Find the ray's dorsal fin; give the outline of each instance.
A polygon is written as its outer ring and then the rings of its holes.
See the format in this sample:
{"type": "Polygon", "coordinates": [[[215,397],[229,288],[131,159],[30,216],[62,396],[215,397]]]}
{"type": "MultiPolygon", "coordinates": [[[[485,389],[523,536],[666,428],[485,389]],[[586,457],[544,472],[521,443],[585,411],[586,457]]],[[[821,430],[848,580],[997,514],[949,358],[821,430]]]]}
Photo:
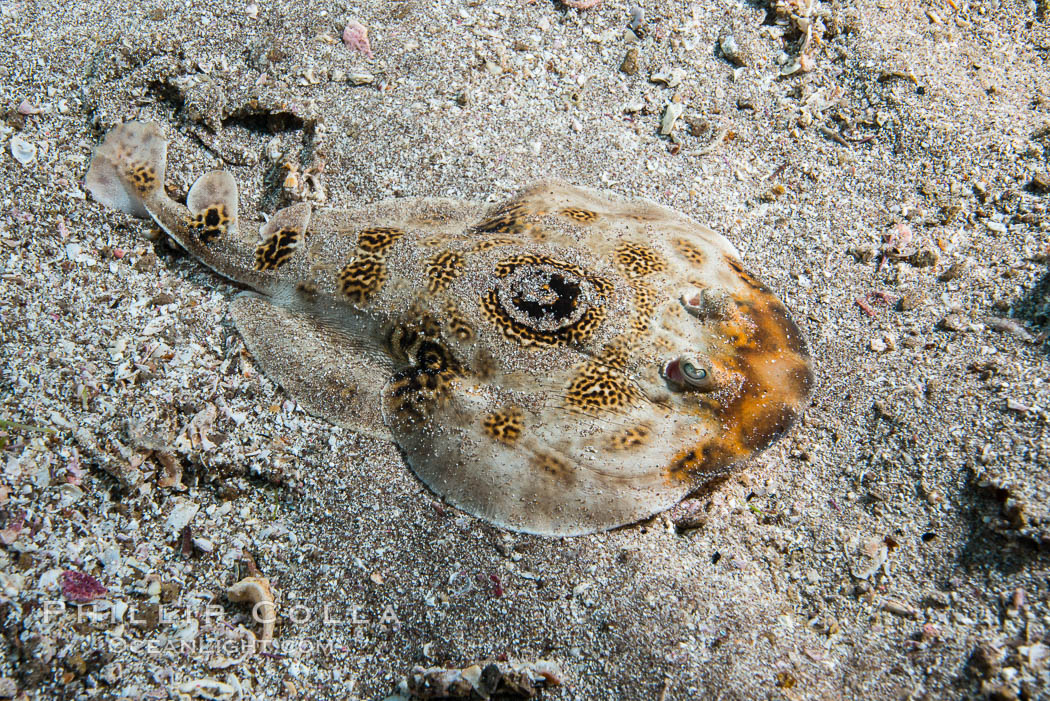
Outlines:
{"type": "Polygon", "coordinates": [[[196,229],[201,240],[206,242],[221,236],[235,236],[238,232],[238,189],[233,177],[226,171],[214,170],[198,178],[187,195],[187,206],[191,214],[190,227],[196,229]]]}
{"type": "Polygon", "coordinates": [[[186,250],[216,272],[228,278],[253,287],[260,292],[272,293],[277,285],[274,276],[262,274],[254,268],[255,242],[240,234],[238,223],[238,189],[232,176],[224,171],[212,171],[200,177],[191,188],[185,206],[169,198],[164,189],[167,143],[159,128],[153,123],[127,122],[111,130],[96,151],[85,179],[85,186],[100,203],[140,217],[149,217],[186,250]]]}

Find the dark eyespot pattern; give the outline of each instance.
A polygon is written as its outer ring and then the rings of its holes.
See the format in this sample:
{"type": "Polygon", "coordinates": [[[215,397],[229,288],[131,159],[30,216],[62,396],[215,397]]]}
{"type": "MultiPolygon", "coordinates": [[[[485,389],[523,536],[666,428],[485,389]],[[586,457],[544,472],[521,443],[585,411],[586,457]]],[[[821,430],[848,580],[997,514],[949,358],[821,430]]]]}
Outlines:
{"type": "Polygon", "coordinates": [[[461,373],[459,364],[443,345],[434,340],[421,341],[415,353],[414,364],[395,373],[385,394],[386,413],[393,425],[400,431],[417,430],[428,421],[435,411],[447,402],[453,383],[461,373]]]}
{"type": "Polygon", "coordinates": [[[227,233],[230,220],[225,205],[217,204],[208,207],[187,219],[187,226],[196,232],[198,240],[207,245],[227,233]]]}
{"type": "Polygon", "coordinates": [[[591,336],[605,318],[604,296],[611,288],[611,283],[597,276],[588,275],[578,267],[540,256],[522,255],[501,261],[496,265],[497,286],[482,295],[481,306],[483,317],[498,328],[505,338],[525,347],[545,347],[570,344],[582,344],[591,336]]]}

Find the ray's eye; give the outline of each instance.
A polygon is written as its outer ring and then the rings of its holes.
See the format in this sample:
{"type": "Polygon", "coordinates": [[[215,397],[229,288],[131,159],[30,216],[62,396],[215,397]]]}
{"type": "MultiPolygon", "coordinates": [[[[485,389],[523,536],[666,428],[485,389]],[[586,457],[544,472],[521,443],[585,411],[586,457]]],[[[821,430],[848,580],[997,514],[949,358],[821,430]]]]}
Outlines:
{"type": "Polygon", "coordinates": [[[683,362],[681,365],[682,372],[686,379],[692,382],[702,382],[708,377],[708,373],[706,369],[697,367],[688,362],[683,362]]]}
{"type": "Polygon", "coordinates": [[[693,390],[705,392],[713,391],[716,387],[711,369],[698,360],[696,356],[690,354],[671,360],[664,368],[663,373],[666,379],[684,390],[693,390]]]}

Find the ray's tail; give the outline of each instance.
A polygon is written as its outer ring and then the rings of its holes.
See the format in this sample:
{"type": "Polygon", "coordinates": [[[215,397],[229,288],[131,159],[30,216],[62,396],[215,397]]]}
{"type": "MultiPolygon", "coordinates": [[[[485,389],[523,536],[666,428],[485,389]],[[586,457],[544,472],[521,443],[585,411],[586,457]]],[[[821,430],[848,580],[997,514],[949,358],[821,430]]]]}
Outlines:
{"type": "MultiPolygon", "coordinates": [[[[248,285],[264,293],[272,293],[275,279],[256,269],[256,243],[239,232],[237,185],[227,171],[213,170],[198,178],[189,191],[185,206],[171,199],[164,190],[167,142],[157,126],[151,123],[129,122],[112,129],[96,150],[85,180],[86,186],[96,200],[107,206],[144,218],[151,218],[186,250],[221,275],[248,285]]],[[[282,211],[282,224],[305,232],[311,211],[307,205],[282,211]]],[[[262,228],[264,237],[276,223],[272,221],[262,228]]]]}

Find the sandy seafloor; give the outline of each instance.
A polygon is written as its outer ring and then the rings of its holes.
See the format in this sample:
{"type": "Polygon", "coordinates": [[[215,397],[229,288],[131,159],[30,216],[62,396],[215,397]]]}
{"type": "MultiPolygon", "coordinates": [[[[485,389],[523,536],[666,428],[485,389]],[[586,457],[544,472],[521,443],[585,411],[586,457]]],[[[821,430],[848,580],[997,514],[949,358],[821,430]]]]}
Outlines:
{"type": "Polygon", "coordinates": [[[195,680],[220,680],[242,698],[385,698],[415,666],[465,666],[491,659],[558,664],[564,684],[543,694],[550,699],[825,698],[1047,698],[1050,409],[1047,262],[1050,196],[1038,190],[1050,167],[1050,7],[1033,2],[963,0],[816,2],[812,69],[781,77],[781,62],[798,55],[797,20],[778,23],[766,3],[645,1],[641,37],[630,37],[631,2],[612,0],[582,12],[548,0],[303,2],[1,2],[0,146],[0,420],[54,430],[4,429],[0,459],[0,695],[27,698],[169,698],[195,680]],[[390,444],[357,436],[304,414],[254,366],[225,311],[236,289],[164,241],[151,242],[149,224],[100,207],[81,190],[90,154],[106,129],[129,118],[155,120],[170,139],[168,182],[177,194],[208,168],[227,167],[239,181],[244,226],[279,204],[275,157],[286,152],[317,168],[330,206],[351,207],[393,196],[448,196],[496,201],[545,175],[655,199],[727,234],[752,270],[783,298],[810,339],[819,385],[801,424],[748,468],[669,515],[607,533],[560,540],[509,534],[435,502],[390,444]],[[224,591],[246,572],[247,552],[278,595],[277,652],[220,668],[213,646],[241,626],[260,632],[224,591]],[[91,621],[62,596],[61,572],[86,572],[107,588],[91,621]],[[372,60],[338,40],[350,18],[369,28],[372,60]],[[671,138],[659,136],[661,113],[672,99],[685,107],[671,138]],[[25,166],[11,154],[16,135],[38,148],[25,166]],[[716,47],[728,31],[740,46],[737,67],[716,47]],[[637,73],[620,70],[631,48],[637,49],[637,73]],[[653,73],[674,73],[674,88],[651,80],[653,73]],[[196,416],[207,440],[183,431],[196,416]],[[203,615],[209,602],[226,616],[220,623],[203,615]],[[173,535],[190,513],[189,542],[173,535]]]}

